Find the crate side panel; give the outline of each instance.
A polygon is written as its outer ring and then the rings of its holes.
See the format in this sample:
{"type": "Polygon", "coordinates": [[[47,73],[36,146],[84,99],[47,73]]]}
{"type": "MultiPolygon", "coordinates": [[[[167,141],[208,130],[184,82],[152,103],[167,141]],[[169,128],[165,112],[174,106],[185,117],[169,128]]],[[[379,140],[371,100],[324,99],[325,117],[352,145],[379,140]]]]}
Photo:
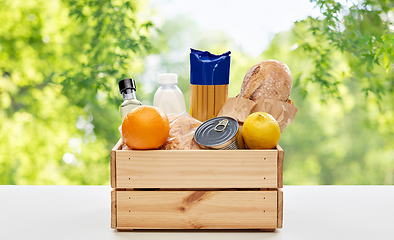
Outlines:
{"type": "Polygon", "coordinates": [[[277,150],[266,150],[262,151],[246,150],[228,150],[224,151],[212,150],[205,150],[159,151],[117,151],[116,160],[116,178],[117,188],[277,188],[277,150]]]}
{"type": "Polygon", "coordinates": [[[278,169],[277,173],[278,175],[277,180],[278,182],[277,187],[279,188],[283,188],[283,168],[284,152],[280,145],[277,145],[278,157],[278,164],[277,169],[278,169]]]}
{"type": "Polygon", "coordinates": [[[277,212],[278,210],[278,214],[277,221],[278,221],[277,228],[281,229],[283,225],[283,193],[282,189],[278,189],[278,207],[276,208],[278,208],[277,212]]]}
{"type": "Polygon", "coordinates": [[[110,162],[110,168],[111,186],[112,188],[116,188],[116,151],[120,149],[123,142],[121,138],[113,148],[111,151],[110,162]]]}
{"type": "Polygon", "coordinates": [[[113,190],[111,192],[111,228],[113,229],[117,228],[117,205],[116,192],[117,191],[113,190]]]}
{"type": "Polygon", "coordinates": [[[118,211],[118,217],[117,226],[121,229],[265,229],[272,229],[277,227],[277,191],[117,191],[118,211]]]}

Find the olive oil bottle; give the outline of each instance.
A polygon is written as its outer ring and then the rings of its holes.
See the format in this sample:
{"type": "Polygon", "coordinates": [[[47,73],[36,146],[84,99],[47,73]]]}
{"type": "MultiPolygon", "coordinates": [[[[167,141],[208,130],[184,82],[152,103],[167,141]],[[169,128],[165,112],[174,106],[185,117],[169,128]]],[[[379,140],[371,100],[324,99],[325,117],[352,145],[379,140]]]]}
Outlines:
{"type": "Polygon", "coordinates": [[[129,78],[128,79],[124,79],[122,80],[118,83],[120,92],[122,94],[123,98],[123,102],[120,107],[120,111],[122,120],[122,122],[129,112],[135,108],[142,105],[142,103],[136,99],[136,87],[135,82],[133,79],[129,78]]]}

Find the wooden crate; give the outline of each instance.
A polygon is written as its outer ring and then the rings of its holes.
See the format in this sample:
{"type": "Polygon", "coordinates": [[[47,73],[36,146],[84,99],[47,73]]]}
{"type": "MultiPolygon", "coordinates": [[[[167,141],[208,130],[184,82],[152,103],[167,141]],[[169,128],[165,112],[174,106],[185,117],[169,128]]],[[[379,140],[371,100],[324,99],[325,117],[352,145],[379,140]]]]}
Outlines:
{"type": "Polygon", "coordinates": [[[283,187],[282,175],[283,157],[284,153],[278,144],[276,149],[266,150],[121,150],[122,143],[120,139],[111,152],[111,185],[113,189],[112,194],[112,216],[111,227],[120,230],[145,229],[259,229],[272,230],[282,227],[283,212],[282,214],[283,194],[279,188],[283,187]]]}

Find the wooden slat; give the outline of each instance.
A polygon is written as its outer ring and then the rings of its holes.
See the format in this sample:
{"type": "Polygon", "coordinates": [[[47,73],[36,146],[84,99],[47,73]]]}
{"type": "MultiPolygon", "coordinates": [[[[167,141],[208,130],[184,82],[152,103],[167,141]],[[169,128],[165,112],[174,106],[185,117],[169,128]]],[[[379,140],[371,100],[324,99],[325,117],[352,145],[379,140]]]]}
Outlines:
{"type": "Polygon", "coordinates": [[[277,174],[278,174],[277,178],[278,182],[277,187],[279,188],[283,188],[283,168],[284,152],[280,145],[277,145],[276,147],[278,151],[278,163],[277,174]]]}
{"type": "Polygon", "coordinates": [[[111,227],[112,229],[116,229],[117,227],[117,202],[116,195],[117,195],[115,190],[112,190],[111,193],[111,227]]]}
{"type": "Polygon", "coordinates": [[[197,189],[202,188],[277,188],[277,149],[270,150],[190,150],[168,151],[164,150],[160,151],[156,150],[120,150],[116,151],[116,188],[193,188],[197,189]]]}
{"type": "Polygon", "coordinates": [[[277,217],[277,228],[281,229],[283,225],[283,191],[280,189],[278,189],[278,198],[277,217]]]}
{"type": "Polygon", "coordinates": [[[118,229],[273,229],[277,227],[277,191],[117,191],[118,211],[118,220],[117,225],[118,229]]]}
{"type": "Polygon", "coordinates": [[[116,188],[116,151],[120,149],[121,149],[122,142],[123,144],[122,138],[120,138],[116,145],[115,145],[111,151],[110,167],[111,181],[111,186],[112,188],[116,188]]]}

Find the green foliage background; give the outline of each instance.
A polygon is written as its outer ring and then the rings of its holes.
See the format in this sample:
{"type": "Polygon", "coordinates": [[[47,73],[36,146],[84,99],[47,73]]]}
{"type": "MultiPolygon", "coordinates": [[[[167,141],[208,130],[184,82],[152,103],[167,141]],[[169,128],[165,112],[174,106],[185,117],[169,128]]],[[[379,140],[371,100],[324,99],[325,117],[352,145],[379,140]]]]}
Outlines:
{"type": "Polygon", "coordinates": [[[294,81],[291,98],[299,109],[293,123],[282,134],[280,142],[285,151],[284,184],[394,184],[394,178],[394,77],[393,73],[394,45],[394,6],[392,1],[368,0],[348,8],[334,1],[314,1],[322,14],[316,18],[311,17],[296,23],[290,31],[277,34],[268,48],[257,58],[244,53],[224,32],[202,30],[186,16],[179,16],[156,27],[150,20],[154,13],[144,1],[90,1],[0,0],[0,184],[109,184],[109,168],[110,150],[120,137],[118,130],[120,119],[118,109],[121,99],[116,82],[128,76],[137,80],[137,98],[145,104],[152,104],[158,73],[175,72],[179,75],[179,84],[189,104],[189,72],[188,55],[190,46],[217,54],[232,50],[229,97],[233,97],[238,94],[245,72],[253,65],[265,59],[275,59],[285,62],[291,69],[294,81]],[[76,158],[70,163],[64,163],[64,153],[72,153],[76,158]]]}

